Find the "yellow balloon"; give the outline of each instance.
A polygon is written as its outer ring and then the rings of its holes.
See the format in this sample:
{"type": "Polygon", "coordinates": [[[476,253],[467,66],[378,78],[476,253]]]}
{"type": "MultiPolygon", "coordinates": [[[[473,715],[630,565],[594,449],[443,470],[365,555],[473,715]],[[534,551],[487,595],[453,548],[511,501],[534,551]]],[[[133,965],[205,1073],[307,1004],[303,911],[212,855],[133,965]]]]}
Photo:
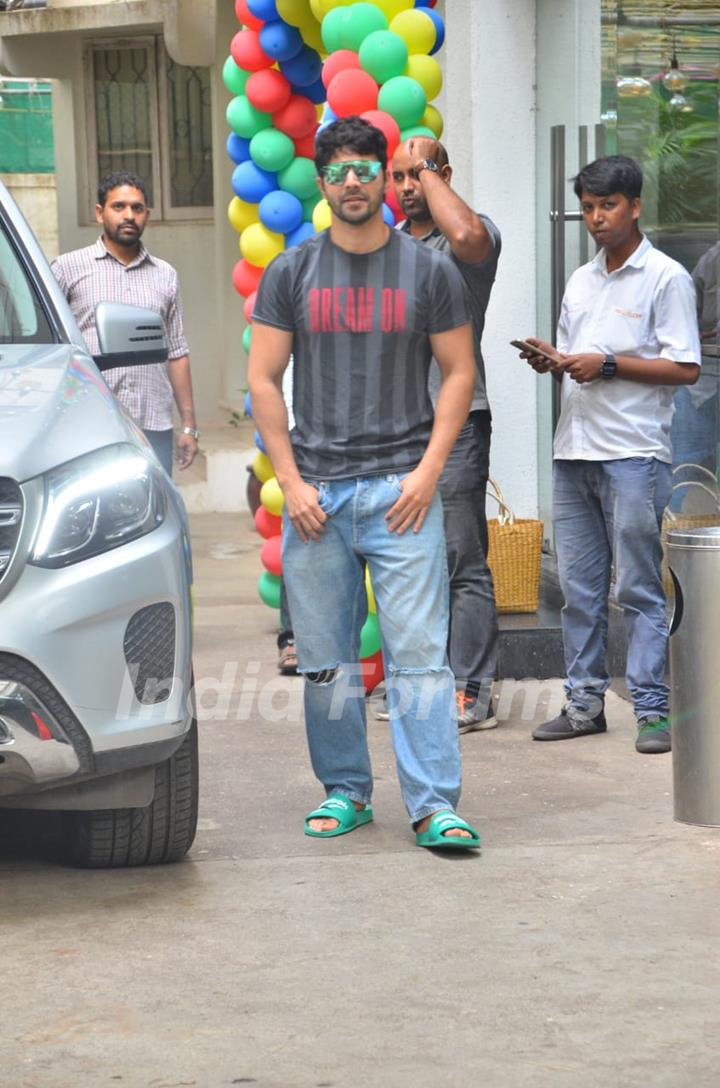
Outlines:
{"type": "Polygon", "coordinates": [[[231,224],[236,231],[241,232],[253,223],[259,222],[258,205],[246,202],[237,197],[233,197],[228,206],[228,218],[231,224]]]}
{"type": "Polygon", "coordinates": [[[319,52],[326,50],[321,35],[320,24],[311,16],[299,26],[300,33],[304,43],[319,52]]]}
{"type": "Polygon", "coordinates": [[[423,87],[428,101],[434,99],[442,89],[443,81],[442,69],[435,59],[425,54],[418,53],[409,56],[405,74],[414,79],[423,87]]]}
{"type": "Polygon", "coordinates": [[[325,14],[322,8],[321,0],[310,0],[310,8],[314,17],[315,17],[318,22],[321,22],[325,14]]]}
{"type": "Polygon", "coordinates": [[[368,602],[368,611],[371,613],[377,613],[377,607],[373,589],[371,582],[369,568],[366,566],[365,577],[365,583],[368,602]]]}
{"type": "Polygon", "coordinates": [[[284,496],[275,476],[264,482],[260,492],[260,500],[262,505],[267,509],[269,513],[280,516],[284,503],[284,496]]]}
{"type": "Polygon", "coordinates": [[[258,450],[252,462],[252,470],[257,479],[264,483],[274,477],[275,473],[269,458],[263,451],[258,450]]]}
{"type": "Polygon", "coordinates": [[[312,218],[312,222],[313,226],[317,232],[321,232],[327,229],[331,226],[332,219],[330,205],[326,199],[322,199],[316,205],[313,211],[312,218]]]}
{"type": "Polygon", "coordinates": [[[419,123],[419,124],[430,128],[439,140],[442,136],[444,125],[442,116],[435,106],[428,105],[419,123]]]}
{"type": "Polygon", "coordinates": [[[381,9],[384,13],[390,22],[397,14],[414,8],[414,0],[375,0],[375,6],[381,9]]]}
{"type": "Polygon", "coordinates": [[[258,222],[250,225],[241,233],[239,245],[242,256],[250,263],[258,267],[265,267],[284,249],[285,239],[283,234],[270,231],[262,223],[258,222]]]}
{"type": "MultiPolygon", "coordinates": [[[[319,21],[332,10],[338,7],[349,6],[355,2],[355,0],[318,0],[318,6],[322,13],[319,21]]],[[[313,7],[313,0],[311,0],[311,7],[313,7]]],[[[412,5],[413,0],[411,0],[412,5]]]]}
{"type": "Polygon", "coordinates": [[[299,27],[303,21],[310,13],[310,9],[309,0],[276,0],[276,9],[280,18],[290,25],[299,27]]]}
{"type": "Polygon", "coordinates": [[[398,13],[390,22],[390,30],[400,36],[406,42],[410,54],[428,54],[435,44],[437,36],[435,24],[430,16],[419,10],[406,10],[398,13]]]}

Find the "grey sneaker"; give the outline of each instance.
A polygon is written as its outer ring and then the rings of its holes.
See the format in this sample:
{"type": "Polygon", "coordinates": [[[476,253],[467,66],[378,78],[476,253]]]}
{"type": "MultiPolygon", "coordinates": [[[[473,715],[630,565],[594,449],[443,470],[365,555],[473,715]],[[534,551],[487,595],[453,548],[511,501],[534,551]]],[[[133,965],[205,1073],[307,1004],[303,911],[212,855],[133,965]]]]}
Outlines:
{"type": "Polygon", "coordinates": [[[464,691],[458,690],[456,694],[458,729],[459,734],[496,728],[499,724],[494,714],[485,712],[478,706],[478,700],[467,696],[464,691]]]}
{"type": "Polygon", "coordinates": [[[648,715],[638,720],[638,733],[635,746],[638,753],[645,754],[665,753],[671,751],[671,732],[670,723],[667,716],[657,715],[648,715]]]}
{"type": "Polygon", "coordinates": [[[566,705],[557,717],[537,727],[532,734],[533,739],[540,741],[548,741],[570,739],[583,736],[606,732],[607,727],[604,710],[600,710],[594,717],[566,705]]]}

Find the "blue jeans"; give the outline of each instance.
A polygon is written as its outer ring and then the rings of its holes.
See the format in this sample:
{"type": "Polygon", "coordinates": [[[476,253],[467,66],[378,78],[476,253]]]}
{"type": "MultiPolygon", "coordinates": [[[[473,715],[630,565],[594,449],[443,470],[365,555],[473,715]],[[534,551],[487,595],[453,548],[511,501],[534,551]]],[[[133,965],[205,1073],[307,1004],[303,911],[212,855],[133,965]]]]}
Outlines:
{"type": "Polygon", "coordinates": [[[491,419],[489,411],[472,411],[448,458],[438,486],[442,500],[450,582],[450,629],[448,649],[449,662],[458,686],[477,699],[481,716],[488,716],[497,665],[498,626],[492,575],[487,564],[488,536],[485,504],[489,470],[491,419]]]}
{"type": "Polygon", "coordinates": [[[158,459],[168,475],[172,477],[173,461],[173,447],[174,433],[172,429],[162,431],[144,430],[144,434],[154,451],[158,459]]]}
{"type": "Polygon", "coordinates": [[[671,466],[650,456],[605,461],[555,460],[553,476],[554,525],[560,581],[565,600],[562,619],[566,672],[566,690],[571,707],[596,714],[610,681],[607,670],[608,604],[612,563],[615,568],[615,596],[624,613],[628,639],[626,678],[638,719],[648,714],[667,714],[669,693],[666,681],[667,627],[661,569],[660,527],[663,511],[671,495],[671,466]]]}
{"type": "Polygon", "coordinates": [[[286,517],[283,527],[283,573],[293,621],[300,673],[305,674],[304,700],[307,737],[313,769],[328,794],[339,792],[360,803],[370,802],[373,783],[366,733],[364,689],[358,665],[360,634],[368,613],[363,568],[369,566],[381,628],[392,736],[403,801],[413,824],[439,809],[455,809],[459,799],[461,774],[453,679],[446,657],[448,626],[448,576],[441,501],[436,493],[420,532],[390,533],[384,516],[402,492],[398,475],[355,478],[318,484],[319,502],[328,519],[320,540],[303,544],[286,517]]]}

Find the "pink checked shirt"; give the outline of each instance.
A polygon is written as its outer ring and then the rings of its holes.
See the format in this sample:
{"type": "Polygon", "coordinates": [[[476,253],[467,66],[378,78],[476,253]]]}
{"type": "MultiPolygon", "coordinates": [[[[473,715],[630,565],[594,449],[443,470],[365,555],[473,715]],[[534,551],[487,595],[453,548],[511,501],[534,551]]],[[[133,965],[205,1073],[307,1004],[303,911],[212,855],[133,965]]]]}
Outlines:
{"type": "MultiPolygon", "coordinates": [[[[124,265],[108,252],[100,237],[94,245],[59,256],[52,264],[52,269],[69,304],[91,353],[99,354],[94,312],[97,302],[106,301],[147,307],[160,315],[165,323],[170,360],[189,354],[184,333],[177,273],[168,262],[150,255],[141,242],[138,257],[128,265],[124,265]]],[[[169,430],[172,426],[173,394],[167,371],[167,363],[130,367],[118,367],[104,372],[104,378],[111,391],[133,420],[144,430],[169,430]]]]}

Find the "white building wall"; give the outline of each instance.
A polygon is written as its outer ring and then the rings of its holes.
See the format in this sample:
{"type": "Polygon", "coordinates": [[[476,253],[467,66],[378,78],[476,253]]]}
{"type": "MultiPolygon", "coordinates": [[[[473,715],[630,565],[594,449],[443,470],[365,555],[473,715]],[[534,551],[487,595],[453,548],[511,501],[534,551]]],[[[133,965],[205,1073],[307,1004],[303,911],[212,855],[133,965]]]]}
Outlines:
{"type": "Polygon", "coordinates": [[[444,54],[445,86],[442,110],[446,125],[444,138],[455,172],[454,186],[475,209],[485,212],[496,222],[504,239],[498,274],[488,310],[483,346],[493,418],[491,472],[518,516],[535,516],[537,509],[537,378],[507,342],[512,338],[533,333],[536,327],[536,209],[534,196],[536,137],[535,43],[536,39],[536,0],[446,0],[444,7],[447,32],[444,54]]]}

